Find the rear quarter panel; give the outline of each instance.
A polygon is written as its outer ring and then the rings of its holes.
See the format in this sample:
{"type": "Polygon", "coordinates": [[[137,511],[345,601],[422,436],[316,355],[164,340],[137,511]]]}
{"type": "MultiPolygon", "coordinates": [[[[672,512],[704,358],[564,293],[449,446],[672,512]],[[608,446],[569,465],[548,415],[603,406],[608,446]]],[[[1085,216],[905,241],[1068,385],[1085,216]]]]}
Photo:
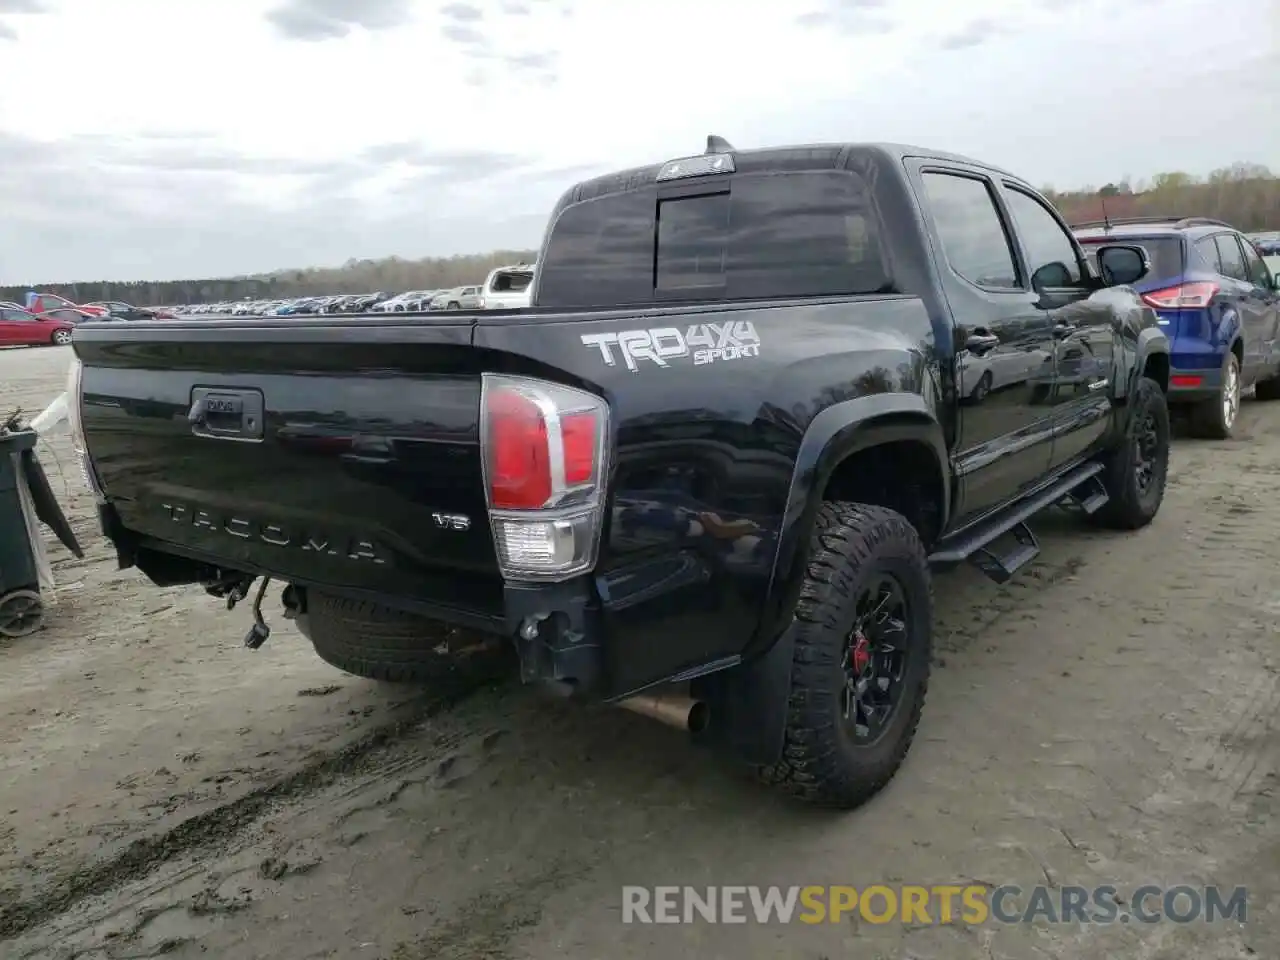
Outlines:
{"type": "Polygon", "coordinates": [[[610,505],[596,578],[610,636],[612,685],[623,693],[677,673],[736,658],[753,638],[763,611],[805,433],[821,412],[843,401],[875,394],[921,394],[931,359],[932,328],[921,301],[905,297],[882,297],[728,309],[616,313],[600,319],[530,324],[497,316],[479,323],[473,344],[491,352],[485,368],[565,380],[603,395],[610,403],[614,441],[610,505]],[[628,355],[620,344],[628,341],[657,348],[628,355]]]}

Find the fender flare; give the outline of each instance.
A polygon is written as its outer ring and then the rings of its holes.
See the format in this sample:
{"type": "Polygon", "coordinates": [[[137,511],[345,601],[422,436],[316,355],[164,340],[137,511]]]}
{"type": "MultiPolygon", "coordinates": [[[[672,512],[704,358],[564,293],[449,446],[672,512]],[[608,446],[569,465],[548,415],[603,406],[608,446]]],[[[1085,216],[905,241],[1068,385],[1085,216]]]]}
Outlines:
{"type": "Polygon", "coordinates": [[[768,586],[769,598],[794,574],[797,559],[802,557],[818,508],[817,496],[841,462],[856,453],[884,443],[907,440],[924,443],[932,450],[939,464],[944,527],[950,514],[951,496],[949,457],[942,427],[925,397],[917,394],[884,393],[860,397],[836,403],[820,412],[810,423],[803,437],[793,471],[768,586]]]}
{"type": "MultiPolygon", "coordinates": [[[[1160,327],[1149,327],[1140,331],[1137,340],[1136,354],[1133,369],[1124,396],[1116,399],[1124,399],[1132,392],[1146,367],[1149,359],[1156,355],[1170,356],[1171,352],[1169,339],[1160,327]]],[[[1167,391],[1169,383],[1161,385],[1167,391]]]]}
{"type": "Polygon", "coordinates": [[[926,396],[885,392],[838,402],[818,413],[804,433],[794,467],[758,629],[737,665],[702,678],[698,690],[710,707],[711,725],[704,738],[752,765],[774,764],[783,747],[794,646],[793,630],[782,628],[801,587],[800,566],[805,562],[807,547],[819,507],[819,493],[840,463],[853,454],[883,443],[906,440],[924,443],[935,453],[939,466],[944,525],[950,515],[951,493],[949,458],[943,431],[926,396]]]}

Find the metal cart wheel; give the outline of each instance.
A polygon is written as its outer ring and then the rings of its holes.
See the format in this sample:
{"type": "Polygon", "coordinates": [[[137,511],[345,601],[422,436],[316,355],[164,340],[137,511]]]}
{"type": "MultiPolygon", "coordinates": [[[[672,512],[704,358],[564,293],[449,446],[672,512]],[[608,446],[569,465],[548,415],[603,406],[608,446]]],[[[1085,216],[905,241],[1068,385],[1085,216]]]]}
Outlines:
{"type": "Polygon", "coordinates": [[[0,597],[0,636],[13,639],[27,636],[39,629],[43,618],[43,605],[39,593],[25,589],[19,589],[0,597]]]}

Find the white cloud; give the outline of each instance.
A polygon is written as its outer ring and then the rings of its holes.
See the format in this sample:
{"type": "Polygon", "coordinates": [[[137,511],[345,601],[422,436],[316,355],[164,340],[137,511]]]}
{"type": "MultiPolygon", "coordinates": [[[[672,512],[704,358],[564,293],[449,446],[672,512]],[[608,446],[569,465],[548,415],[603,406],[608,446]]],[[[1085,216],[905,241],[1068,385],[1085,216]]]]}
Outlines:
{"type": "Polygon", "coordinates": [[[805,0],[793,6],[754,0],[618,0],[590,4],[569,0],[226,0],[201,4],[153,0],[0,0],[0,43],[6,75],[34,79],[0,87],[0,196],[7,228],[0,235],[0,281],[189,277],[387,255],[419,256],[536,244],[545,212],[575,176],[695,152],[712,131],[743,147],[801,141],[898,140],[964,152],[1061,186],[1249,160],[1280,167],[1280,131],[1272,121],[1280,0],[1246,17],[1223,17],[1221,0],[1181,0],[1123,5],[1107,0],[976,0],[953,6],[934,0],[805,0]],[[1196,55],[1169,54],[1171,37],[1196,55]]]}

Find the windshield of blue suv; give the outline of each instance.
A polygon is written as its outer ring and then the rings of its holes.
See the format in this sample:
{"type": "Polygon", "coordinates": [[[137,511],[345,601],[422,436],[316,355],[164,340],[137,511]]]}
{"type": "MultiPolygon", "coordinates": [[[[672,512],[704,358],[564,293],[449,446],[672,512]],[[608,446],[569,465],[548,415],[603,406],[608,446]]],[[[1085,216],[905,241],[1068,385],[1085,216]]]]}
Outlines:
{"type": "Polygon", "coordinates": [[[1094,271],[1098,270],[1096,251],[1099,246],[1110,244],[1129,244],[1143,247],[1147,252],[1151,270],[1136,286],[1150,288],[1168,280],[1178,280],[1185,270],[1183,238],[1172,236],[1168,237],[1100,236],[1079,239],[1094,271]]]}

